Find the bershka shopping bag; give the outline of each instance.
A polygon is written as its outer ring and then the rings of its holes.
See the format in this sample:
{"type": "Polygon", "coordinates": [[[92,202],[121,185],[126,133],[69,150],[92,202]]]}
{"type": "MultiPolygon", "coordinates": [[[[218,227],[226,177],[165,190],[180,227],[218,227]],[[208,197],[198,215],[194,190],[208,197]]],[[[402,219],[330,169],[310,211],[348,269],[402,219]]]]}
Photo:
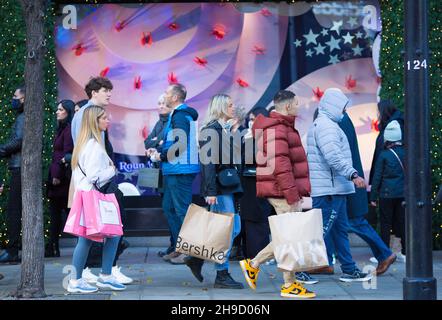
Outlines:
{"type": "Polygon", "coordinates": [[[271,232],[273,249],[278,268],[284,271],[293,271],[297,272],[304,271],[308,271],[319,267],[328,266],[328,261],[326,248],[323,236],[323,230],[322,213],[321,209],[313,209],[306,212],[296,212],[281,214],[269,217],[269,221],[271,232]]]}
{"type": "Polygon", "coordinates": [[[176,245],[176,251],[188,255],[217,263],[224,263],[227,259],[226,255],[229,249],[231,241],[231,237],[233,229],[234,217],[233,213],[226,213],[220,214],[211,212],[195,204],[191,204],[188,209],[182,226],[180,230],[176,245]]]}
{"type": "Polygon", "coordinates": [[[108,194],[104,194],[96,190],[82,191],[82,197],[86,229],[86,235],[89,236],[110,237],[123,235],[121,218],[119,206],[116,198],[113,193],[108,194]]]}
{"type": "Polygon", "coordinates": [[[87,229],[84,217],[83,199],[82,196],[83,191],[77,191],[73,197],[72,208],[71,208],[64,228],[64,232],[72,234],[76,236],[80,236],[97,242],[103,242],[104,238],[100,236],[90,236],[86,234],[87,229]]]}

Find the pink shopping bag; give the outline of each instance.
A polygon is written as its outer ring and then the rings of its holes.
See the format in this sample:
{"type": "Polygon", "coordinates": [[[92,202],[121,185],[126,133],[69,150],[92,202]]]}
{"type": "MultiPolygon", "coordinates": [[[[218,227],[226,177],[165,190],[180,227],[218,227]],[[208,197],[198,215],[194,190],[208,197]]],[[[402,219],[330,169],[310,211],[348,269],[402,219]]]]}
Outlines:
{"type": "Polygon", "coordinates": [[[86,235],[89,236],[111,237],[123,235],[123,231],[122,226],[120,210],[117,200],[114,194],[104,194],[96,190],[82,191],[82,199],[84,212],[86,231],[86,235]]]}
{"type": "Polygon", "coordinates": [[[82,195],[83,191],[76,191],[69,214],[64,228],[64,232],[89,239],[98,242],[104,242],[104,237],[100,236],[89,236],[86,232],[87,230],[84,217],[83,199],[82,195]]]}

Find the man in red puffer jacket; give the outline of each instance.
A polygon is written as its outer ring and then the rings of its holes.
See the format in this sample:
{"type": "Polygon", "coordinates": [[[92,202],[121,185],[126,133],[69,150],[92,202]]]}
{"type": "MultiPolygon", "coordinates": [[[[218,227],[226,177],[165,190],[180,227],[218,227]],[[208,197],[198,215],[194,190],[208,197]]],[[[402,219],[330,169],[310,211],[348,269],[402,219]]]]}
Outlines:
{"type": "MultiPolygon", "coordinates": [[[[257,196],[266,198],[275,209],[277,214],[302,211],[302,198],[310,194],[309,168],[305,151],[302,145],[300,136],[294,125],[298,109],[298,102],[295,94],[289,91],[283,90],[278,92],[274,98],[275,109],[268,118],[260,115],[256,118],[252,130],[258,146],[257,159],[257,196]]],[[[247,282],[252,289],[256,289],[256,282],[260,265],[274,257],[273,249],[271,243],[252,259],[241,260],[240,264],[247,282]]],[[[281,296],[292,298],[312,298],[316,295],[304,288],[295,278],[293,272],[284,272],[284,285],[281,290],[281,296]]]]}

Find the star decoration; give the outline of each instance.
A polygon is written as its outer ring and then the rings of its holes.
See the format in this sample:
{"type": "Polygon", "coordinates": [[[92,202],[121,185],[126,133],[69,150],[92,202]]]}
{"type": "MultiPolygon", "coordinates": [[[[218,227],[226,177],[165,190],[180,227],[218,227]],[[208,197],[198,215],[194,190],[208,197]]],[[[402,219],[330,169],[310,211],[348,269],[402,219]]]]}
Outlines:
{"type": "Polygon", "coordinates": [[[331,29],[329,30],[336,31],[339,36],[340,31],[339,28],[341,28],[343,24],[343,23],[342,19],[341,21],[333,21],[333,27],[329,28],[331,29]]]}
{"type": "Polygon", "coordinates": [[[324,36],[328,35],[328,29],[323,28],[321,32],[319,32],[323,35],[322,36],[326,37],[324,36]]]}
{"type": "Polygon", "coordinates": [[[362,39],[363,38],[363,34],[359,31],[355,34],[357,38],[358,39],[362,39]]]}
{"type": "Polygon", "coordinates": [[[323,54],[325,54],[324,50],[326,47],[327,46],[323,46],[320,44],[316,47],[313,48],[316,50],[316,55],[323,54]]]}
{"type": "Polygon", "coordinates": [[[338,55],[331,55],[330,57],[330,61],[329,59],[328,63],[335,64],[339,63],[340,62],[337,56],[338,55]]]}
{"type": "Polygon", "coordinates": [[[312,56],[314,52],[310,49],[309,48],[306,52],[306,56],[308,57],[312,57],[312,56]]]}
{"type": "Polygon", "coordinates": [[[330,53],[332,53],[335,49],[339,50],[341,49],[339,45],[339,44],[341,41],[341,39],[337,39],[332,36],[330,36],[330,41],[326,42],[325,42],[330,48],[330,53]]]}
{"type": "Polygon", "coordinates": [[[297,38],[295,42],[292,43],[294,43],[296,47],[300,47],[302,45],[302,41],[298,39],[297,38]]]}
{"type": "Polygon", "coordinates": [[[350,26],[352,28],[357,25],[358,25],[358,23],[355,17],[351,17],[347,22],[350,26]]]}
{"type": "Polygon", "coordinates": [[[314,34],[311,28],[309,32],[307,35],[303,35],[304,39],[305,37],[307,41],[306,45],[310,44],[311,43],[315,44],[316,46],[317,42],[316,39],[319,35],[320,34],[314,34]]]}
{"type": "Polygon", "coordinates": [[[131,180],[132,178],[133,175],[134,177],[134,172],[121,172],[122,175],[123,173],[124,179],[125,180],[131,180]]]}
{"type": "Polygon", "coordinates": [[[351,36],[349,32],[347,32],[347,35],[343,36],[344,40],[344,44],[347,43],[352,44],[352,39],[353,41],[354,36],[351,36]]]}
{"type": "Polygon", "coordinates": [[[352,48],[354,56],[362,56],[362,52],[364,49],[365,48],[361,48],[358,43],[357,46],[354,48],[352,48]]]}

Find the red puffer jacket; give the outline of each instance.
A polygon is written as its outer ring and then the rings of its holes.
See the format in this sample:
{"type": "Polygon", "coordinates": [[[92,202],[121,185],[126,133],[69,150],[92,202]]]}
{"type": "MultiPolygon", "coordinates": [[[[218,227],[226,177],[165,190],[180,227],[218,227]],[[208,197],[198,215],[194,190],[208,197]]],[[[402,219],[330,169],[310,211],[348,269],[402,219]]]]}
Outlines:
{"type": "Polygon", "coordinates": [[[298,131],[294,127],[295,117],[283,115],[276,112],[271,112],[269,118],[259,115],[255,121],[252,130],[258,146],[257,159],[257,196],[268,198],[285,198],[290,205],[302,199],[303,196],[309,196],[311,189],[309,178],[309,171],[307,159],[298,131]]]}

